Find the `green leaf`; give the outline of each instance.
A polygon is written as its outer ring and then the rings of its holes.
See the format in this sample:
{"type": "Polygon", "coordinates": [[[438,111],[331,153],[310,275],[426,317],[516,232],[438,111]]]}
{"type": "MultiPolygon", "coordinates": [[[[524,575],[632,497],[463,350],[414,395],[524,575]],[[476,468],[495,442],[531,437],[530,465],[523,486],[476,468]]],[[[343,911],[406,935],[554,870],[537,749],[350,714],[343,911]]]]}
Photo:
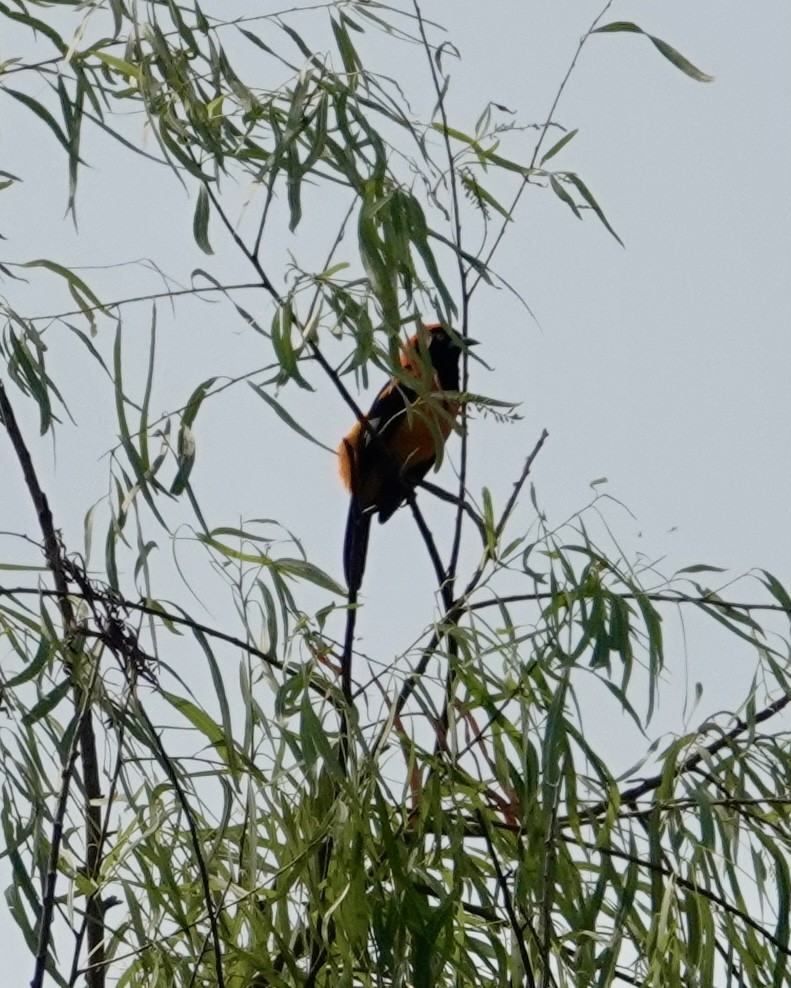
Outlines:
{"type": "Polygon", "coordinates": [[[560,152],[578,133],[578,129],[574,129],[565,135],[550,148],[543,156],[540,162],[542,165],[560,152]]]}
{"type": "Polygon", "coordinates": [[[152,308],[150,342],[149,349],[149,359],[143,401],[141,406],[139,430],[139,440],[141,460],[146,470],[150,470],[150,463],[148,451],[148,417],[153,381],[156,351],[156,339],[157,313],[156,304],[152,303],[152,308]]]}
{"type": "Polygon", "coordinates": [[[624,246],[622,241],[610,224],[598,203],[582,180],[575,173],[566,173],[565,177],[578,189],[583,198],[596,214],[605,227],[621,246],[624,246]]]}
{"type": "Polygon", "coordinates": [[[205,253],[210,255],[214,253],[208,238],[208,228],[210,213],[210,199],[205,185],[200,185],[193,221],[193,234],[196,242],[201,249],[205,253]]]}
{"type": "Polygon", "coordinates": [[[92,310],[97,309],[106,315],[110,314],[95,294],[83,280],[71,270],[57,263],[47,259],[36,259],[19,265],[25,268],[34,268],[39,267],[44,268],[61,277],[67,282],[70,293],[83,313],[93,322],[93,314],[92,310]]]}
{"type": "Polygon", "coordinates": [[[119,324],[116,335],[113,356],[113,365],[117,419],[120,431],[120,440],[135,473],[142,484],[144,470],[138,452],[133,443],[126,416],[125,404],[127,400],[123,390],[122,332],[119,324]]]}
{"type": "Polygon", "coordinates": [[[196,446],[191,428],[182,421],[179,431],[177,443],[178,470],[170,488],[170,493],[175,496],[179,496],[186,489],[195,460],[196,446]]]}
{"type": "Polygon", "coordinates": [[[658,38],[648,35],[650,39],[660,52],[666,58],[681,71],[693,79],[700,82],[713,82],[714,76],[706,73],[699,69],[670,45],[658,38]]]}
{"type": "Polygon", "coordinates": [[[333,18],[331,18],[331,25],[346,73],[351,77],[349,84],[353,89],[356,84],[358,74],[362,68],[362,64],[346,29],[333,18]]]}
{"type": "Polygon", "coordinates": [[[572,211],[578,219],[583,219],[576,204],[571,196],[561,183],[556,179],[554,175],[550,175],[550,186],[555,193],[572,211]]]}
{"type": "Polygon", "coordinates": [[[786,611],[791,618],[791,597],[784,587],[772,574],[765,570],[761,570],[766,580],[762,581],[771,594],[786,611]]]}
{"type": "Polygon", "coordinates": [[[51,113],[40,103],[31,97],[24,93],[5,87],[3,91],[17,100],[29,109],[45,123],[49,127],[63,147],[70,152],[70,143],[69,139],[51,113]]]}
{"type": "MultiPolygon", "coordinates": [[[[22,24],[39,33],[48,38],[62,56],[66,56],[68,50],[68,46],[61,36],[47,23],[28,14],[14,11],[10,9],[4,3],[0,5],[0,12],[4,17],[22,24]]],[[[24,6],[22,3],[18,6],[24,6]]]]}
{"type": "Polygon", "coordinates": [[[38,701],[34,706],[23,718],[23,723],[28,726],[43,718],[52,711],[69,692],[72,684],[70,678],[68,676],[38,701]]]}
{"type": "Polygon", "coordinates": [[[258,36],[247,30],[237,25],[236,25],[239,32],[258,48],[271,55],[276,55],[276,52],[262,41],[258,36]]]}
{"type": "Polygon", "coordinates": [[[485,536],[486,538],[486,549],[489,556],[494,559],[496,547],[496,539],[495,535],[496,527],[493,504],[490,489],[484,488],[482,492],[484,513],[483,514],[485,536]]]}
{"type": "Polygon", "coordinates": [[[226,737],[220,725],[211,718],[208,713],[191,701],[187,699],[163,690],[161,695],[192,724],[196,729],[208,739],[213,746],[226,746],[226,737]]]}
{"type": "Polygon", "coordinates": [[[305,560],[284,558],[276,560],[274,566],[279,570],[314,584],[333,593],[345,596],[346,590],[321,569],[305,560]]]}
{"type": "Polygon", "coordinates": [[[249,381],[250,386],[275,412],[281,420],[303,438],[318,446],[328,452],[334,453],[335,451],[318,440],[299,424],[285,409],[279,402],[266,392],[264,388],[249,381]]]}
{"type": "Polygon", "coordinates": [[[670,45],[662,40],[646,32],[633,22],[620,21],[607,24],[595,29],[592,33],[613,33],[620,32],[641,34],[651,41],[664,57],[690,78],[700,82],[711,82],[715,78],[699,69],[670,45]]]}
{"type": "Polygon", "coordinates": [[[104,51],[92,50],[91,54],[108,67],[129,79],[136,80],[140,79],[141,71],[139,67],[129,62],[116,57],[104,51]]]}
{"type": "Polygon", "coordinates": [[[193,628],[193,634],[201,646],[208,663],[216,698],[219,705],[222,718],[223,738],[225,742],[225,752],[230,771],[236,776],[238,772],[238,763],[235,756],[236,752],[233,739],[233,729],[231,713],[223,678],[215,656],[204,633],[199,628],[193,628]]]}
{"type": "Polygon", "coordinates": [[[675,575],[678,575],[688,573],[713,572],[721,573],[727,571],[723,568],[713,566],[706,564],[695,564],[682,568],[677,571],[675,575]]]}
{"type": "Polygon", "coordinates": [[[9,690],[14,688],[37,677],[51,658],[53,651],[52,646],[46,637],[41,636],[35,656],[19,674],[3,681],[3,690],[9,690]]]}
{"type": "Polygon", "coordinates": [[[510,212],[489,192],[475,178],[472,174],[465,171],[460,173],[461,182],[465,189],[472,198],[474,202],[477,202],[484,212],[485,215],[489,215],[485,209],[486,205],[490,206],[496,210],[499,214],[509,221],[511,220],[510,212]]]}

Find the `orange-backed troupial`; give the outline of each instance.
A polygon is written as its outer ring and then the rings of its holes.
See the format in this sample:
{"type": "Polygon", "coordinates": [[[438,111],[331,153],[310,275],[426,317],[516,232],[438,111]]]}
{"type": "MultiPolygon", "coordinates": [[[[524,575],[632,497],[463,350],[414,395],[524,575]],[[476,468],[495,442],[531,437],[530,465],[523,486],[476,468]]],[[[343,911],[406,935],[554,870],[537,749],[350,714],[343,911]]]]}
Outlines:
{"type": "Polygon", "coordinates": [[[450,432],[459,409],[459,362],[463,347],[475,343],[450,334],[440,323],[424,326],[404,347],[400,360],[406,375],[392,378],[380,391],[363,421],[357,421],[338,447],[340,475],[351,496],[344,546],[344,567],[348,589],[355,594],[359,589],[364,571],[371,518],[378,513],[380,523],[387,521],[434,464],[450,432]],[[416,379],[416,387],[412,389],[403,377],[416,379]]]}

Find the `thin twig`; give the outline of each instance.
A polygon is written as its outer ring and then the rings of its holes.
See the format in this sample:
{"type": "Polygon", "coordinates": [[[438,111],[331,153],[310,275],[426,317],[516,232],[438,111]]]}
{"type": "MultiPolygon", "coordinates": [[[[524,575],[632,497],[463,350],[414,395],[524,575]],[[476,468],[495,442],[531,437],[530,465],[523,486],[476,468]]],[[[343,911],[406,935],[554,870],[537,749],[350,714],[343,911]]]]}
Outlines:
{"type": "MultiPolygon", "coordinates": [[[[496,527],[493,541],[496,545],[515,506],[518,497],[529,475],[533,464],[548,436],[548,431],[544,430],[530,455],[528,456],[520,476],[514,485],[514,489],[506,505],[499,522],[496,527]]],[[[449,666],[446,678],[443,706],[437,726],[437,735],[435,743],[435,755],[444,745],[449,724],[450,712],[455,674],[453,668],[449,666]]],[[[464,600],[471,594],[483,575],[487,561],[486,556],[472,576],[460,600],[464,600]]],[[[452,659],[455,653],[454,648],[448,648],[452,659]]],[[[452,604],[446,603],[446,611],[450,612],[452,604]]]]}
{"type": "Polygon", "coordinates": [[[469,502],[424,479],[418,483],[417,488],[424,489],[439,500],[459,506],[464,513],[468,516],[475,526],[481,536],[483,542],[485,545],[485,528],[483,520],[469,502]]]}
{"type": "MultiPolygon", "coordinates": [[[[453,226],[454,250],[458,271],[461,302],[460,334],[465,341],[468,337],[469,308],[468,271],[463,260],[463,240],[456,165],[450,141],[449,128],[445,104],[446,87],[441,86],[437,71],[437,64],[433,57],[426,33],[424,20],[418,0],[413,0],[420,35],[426,55],[437,100],[437,107],[442,123],[442,133],[447,161],[451,200],[451,213],[453,226]]],[[[447,586],[448,596],[452,597],[461,544],[463,513],[462,503],[466,493],[466,482],[468,455],[467,418],[466,405],[462,404],[460,416],[461,426],[461,445],[458,478],[459,499],[457,507],[451,551],[447,570],[440,584],[443,588],[447,586]]],[[[468,355],[466,347],[462,354],[462,364],[461,391],[466,393],[468,382],[468,355]]]]}
{"type": "MultiPolygon", "coordinates": [[[[553,118],[562,95],[575,68],[583,47],[601,20],[612,5],[613,0],[609,0],[595,18],[579,42],[568,69],[556,93],[545,122],[542,128],[527,170],[509,207],[494,242],[482,264],[483,272],[487,269],[504,236],[508,224],[511,220],[526,188],[530,182],[530,177],[536,164],[541,147],[548,131],[554,122],[553,118]]],[[[483,277],[482,273],[478,273],[469,291],[470,298],[483,277]]]]}
{"type": "Polygon", "coordinates": [[[541,434],[533,450],[527,458],[520,476],[514,485],[514,488],[507,502],[500,519],[495,529],[494,536],[495,545],[499,539],[516,504],[518,498],[528,478],[534,462],[549,435],[545,428],[541,434]]]}
{"type": "Polygon", "coordinates": [[[791,949],[788,944],[763,927],[746,912],[733,905],[716,893],[698,883],[686,879],[675,871],[655,862],[637,856],[610,846],[604,846],[573,837],[566,837],[567,842],[577,845],[598,854],[623,860],[671,879],[677,884],[695,894],[703,897],[717,905],[726,913],[736,917],[758,933],[786,956],[791,956],[791,949]]]}
{"type": "MultiPolygon", "coordinates": [[[[241,283],[230,285],[208,285],[204,287],[196,287],[188,289],[176,289],[129,297],[95,305],[87,305],[82,308],[58,313],[25,317],[29,323],[41,322],[49,322],[87,314],[94,312],[101,312],[137,303],[178,297],[211,293],[217,293],[226,294],[231,291],[247,289],[260,289],[260,283],[241,283]]],[[[6,264],[10,267],[23,265],[6,264]]]]}
{"type": "MultiPolygon", "coordinates": [[[[424,674],[441,641],[458,621],[459,617],[468,606],[467,600],[479,583],[485,571],[486,561],[484,561],[475,570],[462,593],[447,606],[430,641],[424,648],[414,669],[402,683],[397,696],[392,705],[389,717],[383,725],[373,747],[374,752],[381,749],[393,723],[401,713],[409,697],[424,674]]],[[[515,503],[517,497],[546,438],[546,432],[544,432],[529,457],[504,512],[498,530],[503,527],[515,503]]],[[[446,683],[445,706],[442,717],[443,721],[447,720],[450,691],[450,682],[446,683]]]]}
{"type": "Polygon", "coordinates": [[[443,595],[444,607],[449,607],[452,601],[451,588],[448,583],[449,577],[440,557],[433,535],[418,505],[413,491],[407,500],[417,526],[425,544],[434,569],[440,591],[443,595]]]}
{"type": "MultiPolygon", "coordinates": [[[[267,663],[274,668],[282,671],[287,666],[268,652],[262,651],[244,640],[190,618],[142,602],[133,601],[120,596],[116,592],[105,589],[100,590],[94,587],[90,593],[72,590],[69,595],[75,599],[83,599],[87,601],[101,599],[105,604],[114,605],[124,610],[131,610],[159,618],[163,621],[181,625],[237,647],[267,663]]],[[[0,587],[0,597],[6,596],[10,597],[30,595],[49,597],[56,597],[59,592],[44,588],[18,587],[0,587]]],[[[101,632],[97,632],[96,636],[101,638],[101,632]]]]}
{"type": "MultiPolygon", "coordinates": [[[[624,600],[647,600],[653,603],[665,603],[679,605],[691,605],[702,607],[720,608],[724,610],[763,611],[782,613],[791,617],[791,608],[782,604],[730,601],[705,595],[694,597],[675,592],[667,593],[646,591],[645,593],[627,592],[618,592],[618,598],[624,600]]],[[[469,605],[469,610],[479,610],[504,604],[538,602],[548,601],[556,599],[556,595],[549,591],[535,593],[510,595],[487,601],[480,601],[469,605]]]]}

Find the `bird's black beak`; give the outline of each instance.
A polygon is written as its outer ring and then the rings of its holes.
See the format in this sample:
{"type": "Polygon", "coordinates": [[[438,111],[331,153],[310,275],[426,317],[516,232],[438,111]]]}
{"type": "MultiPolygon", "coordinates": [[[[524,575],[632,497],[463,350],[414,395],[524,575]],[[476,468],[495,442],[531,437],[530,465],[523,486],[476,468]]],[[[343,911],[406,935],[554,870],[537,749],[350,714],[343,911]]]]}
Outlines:
{"type": "Polygon", "coordinates": [[[472,348],[479,346],[480,341],[471,338],[467,338],[462,340],[464,352],[470,359],[480,364],[488,370],[492,369],[477,353],[472,352],[472,348]]]}

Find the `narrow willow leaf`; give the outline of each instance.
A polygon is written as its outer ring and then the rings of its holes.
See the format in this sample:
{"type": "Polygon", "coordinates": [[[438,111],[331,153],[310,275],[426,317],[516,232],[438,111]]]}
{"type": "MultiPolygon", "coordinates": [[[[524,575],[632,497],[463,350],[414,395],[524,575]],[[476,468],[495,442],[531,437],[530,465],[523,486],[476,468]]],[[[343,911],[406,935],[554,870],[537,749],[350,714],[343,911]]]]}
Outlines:
{"type": "Polygon", "coordinates": [[[31,710],[26,713],[23,718],[23,722],[26,726],[30,726],[48,714],[64,699],[71,689],[71,678],[67,677],[38,701],[31,710]]]}
{"type": "Polygon", "coordinates": [[[150,470],[150,463],[148,451],[148,417],[153,381],[156,351],[156,339],[157,313],[156,304],[152,303],[152,308],[148,367],[143,400],[140,411],[139,434],[140,456],[145,469],[150,470]]]}
{"type": "Polygon", "coordinates": [[[204,633],[199,629],[193,627],[193,634],[199,643],[209,666],[216,699],[219,705],[222,719],[223,735],[226,742],[226,756],[229,769],[236,779],[238,772],[238,765],[233,737],[233,727],[230,707],[223,678],[215,656],[204,633]]]}
{"type": "Polygon", "coordinates": [[[493,504],[490,489],[484,488],[482,492],[484,512],[483,517],[486,542],[486,551],[491,558],[494,558],[496,547],[496,539],[495,535],[496,525],[493,504]]]}
{"type": "Polygon", "coordinates": [[[4,87],[3,91],[17,100],[29,109],[45,123],[55,135],[61,145],[68,151],[70,150],[70,143],[69,139],[51,113],[40,103],[26,94],[12,89],[8,87],[4,87]]]}
{"type": "Polygon", "coordinates": [[[345,596],[346,590],[321,569],[308,561],[296,559],[278,559],[273,564],[276,568],[291,575],[307,581],[338,595],[345,596]]]}
{"type": "Polygon", "coordinates": [[[449,314],[453,315],[457,314],[457,307],[445,282],[441,275],[428,239],[429,232],[425,214],[418,200],[412,195],[403,196],[404,213],[408,226],[409,237],[417,250],[433,284],[439,293],[445,308],[449,314]]]}
{"type": "Polygon", "coordinates": [[[350,266],[348,262],[340,262],[313,276],[316,281],[331,281],[335,275],[345,270],[348,270],[350,266]]]}
{"type": "Polygon", "coordinates": [[[136,475],[142,480],[144,472],[139,454],[132,441],[126,415],[125,405],[127,400],[123,390],[122,332],[119,324],[116,334],[113,357],[113,366],[117,420],[119,425],[121,442],[131,465],[136,475]]]}
{"type": "Polygon", "coordinates": [[[774,952],[776,957],[773,972],[773,988],[780,988],[788,984],[787,974],[789,955],[789,923],[791,888],[791,879],[785,850],[778,847],[774,840],[764,838],[762,842],[771,856],[774,866],[778,909],[775,936],[783,948],[774,952]]]}
{"type": "Polygon", "coordinates": [[[226,747],[226,737],[220,725],[204,710],[188,699],[162,690],[161,695],[198,730],[202,734],[207,738],[214,747],[226,747]]]}
{"type": "Polygon", "coordinates": [[[118,575],[116,551],[116,526],[114,521],[108,527],[105,543],[105,568],[107,575],[108,582],[111,588],[116,591],[120,590],[118,575]]]}
{"type": "Polygon", "coordinates": [[[289,230],[293,233],[300,223],[302,216],[301,189],[304,172],[296,147],[292,145],[288,150],[285,156],[286,170],[287,199],[290,213],[289,224],[289,230]]]}
{"type": "Polygon", "coordinates": [[[770,573],[766,570],[761,570],[765,578],[764,584],[771,594],[786,611],[787,615],[791,618],[791,597],[783,585],[770,573]]]}
{"type": "Polygon", "coordinates": [[[583,198],[594,211],[604,226],[622,247],[624,245],[621,239],[610,224],[598,203],[583,181],[575,174],[567,172],[565,177],[578,189],[583,198]]]}
{"type": "Polygon", "coordinates": [[[651,35],[647,35],[662,55],[685,74],[697,81],[702,82],[713,82],[714,76],[708,74],[699,69],[692,63],[671,46],[662,40],[651,35]]]}
{"type": "Polygon", "coordinates": [[[191,394],[182,417],[182,421],[189,427],[193,424],[197,416],[199,410],[206,396],[218,379],[217,377],[211,377],[197,386],[191,394]]]}
{"type": "Polygon", "coordinates": [[[208,238],[208,227],[210,215],[210,199],[205,184],[202,184],[199,189],[193,221],[193,234],[196,242],[201,249],[205,253],[210,255],[214,253],[208,238]]]}
{"type": "Polygon", "coordinates": [[[709,615],[731,632],[754,646],[756,634],[763,634],[762,629],[754,620],[744,613],[738,611],[732,607],[726,607],[709,606],[705,601],[695,600],[696,606],[709,615]],[[751,629],[752,633],[748,634],[737,626],[736,622],[743,623],[751,629]]]}
{"type": "Polygon", "coordinates": [[[63,78],[59,75],[56,86],[61,106],[61,110],[69,140],[69,183],[68,210],[74,211],[79,166],[82,162],[79,155],[81,129],[85,88],[78,79],[75,96],[71,98],[67,91],[63,78]]]}
{"type": "MultiPolygon", "coordinates": [[[[68,46],[61,36],[57,33],[51,25],[28,14],[11,10],[4,2],[0,7],[0,13],[9,19],[22,24],[48,38],[62,56],[67,56],[68,46]]],[[[17,6],[24,7],[23,3],[17,6]]]]}
{"type": "Polygon", "coordinates": [[[339,781],[343,778],[337,755],[331,744],[324,726],[316,714],[310,701],[307,690],[302,693],[302,701],[300,711],[300,739],[308,767],[316,765],[317,756],[320,756],[324,767],[339,781]]]}
{"type": "Polygon", "coordinates": [[[642,35],[649,39],[655,46],[661,54],[686,75],[699,82],[712,82],[714,77],[702,71],[666,42],[646,32],[636,24],[632,22],[620,21],[598,27],[591,33],[613,33],[617,32],[634,33],[642,35]]]}
{"type": "Polygon", "coordinates": [[[329,452],[334,453],[335,451],[318,440],[299,424],[285,409],[277,400],[267,393],[264,388],[249,381],[251,387],[275,412],[288,427],[292,429],[303,438],[318,446],[322,449],[329,452]]]}
{"type": "Polygon", "coordinates": [[[374,216],[382,203],[369,199],[361,208],[358,226],[358,245],[362,263],[371,285],[371,289],[380,301],[385,322],[397,326],[400,318],[396,285],[396,268],[388,262],[384,252],[385,245],[379,234],[374,216]]]}
{"type": "Polygon", "coordinates": [[[45,434],[55,419],[50,399],[49,381],[40,364],[31,358],[25,339],[19,339],[14,331],[10,330],[8,334],[12,359],[9,363],[9,370],[18,384],[35,399],[39,407],[40,417],[40,430],[41,436],[45,434]]]}
{"type": "Polygon", "coordinates": [[[254,45],[268,54],[276,56],[276,51],[267,45],[256,35],[238,25],[236,25],[238,31],[254,45]]]}
{"type": "Polygon", "coordinates": [[[362,68],[362,64],[345,27],[331,17],[331,25],[341,57],[345,71],[350,78],[349,82],[353,89],[356,84],[356,77],[362,68]]]}
{"type": "Polygon", "coordinates": [[[50,260],[44,259],[37,259],[25,263],[19,266],[26,268],[42,267],[63,278],[67,283],[72,296],[86,315],[91,315],[91,309],[96,309],[109,316],[108,311],[85,282],[71,270],[50,260]]]}
{"type": "Polygon", "coordinates": [[[556,179],[554,175],[550,175],[550,186],[555,193],[572,211],[578,219],[583,219],[576,204],[571,196],[561,183],[556,179]]]}
{"type": "Polygon", "coordinates": [[[551,147],[543,156],[540,163],[543,165],[544,163],[557,155],[578,133],[578,129],[574,129],[566,134],[551,147]]]}
{"type": "Polygon", "coordinates": [[[463,185],[469,193],[473,201],[477,203],[487,217],[488,213],[484,206],[490,206],[506,220],[511,221],[512,217],[508,209],[504,206],[470,174],[463,172],[459,174],[463,185]]]}
{"type": "Polygon", "coordinates": [[[3,690],[13,689],[38,677],[53,655],[53,647],[51,642],[42,635],[39,639],[38,647],[32,660],[28,659],[28,664],[18,675],[4,679],[3,690]]]}
{"type": "Polygon", "coordinates": [[[314,53],[303,39],[301,35],[295,30],[289,26],[286,22],[278,20],[278,25],[294,42],[304,57],[312,62],[314,58],[314,53]]]}
{"type": "Polygon", "coordinates": [[[148,557],[153,550],[158,548],[157,543],[150,539],[141,549],[135,562],[134,571],[134,578],[136,582],[142,570],[147,567],[147,561],[148,557]]]}
{"type": "Polygon", "coordinates": [[[124,60],[112,55],[105,51],[95,50],[91,50],[90,54],[109,68],[120,74],[126,78],[137,81],[141,75],[141,69],[132,63],[124,60]]]}
{"type": "Polygon", "coordinates": [[[707,572],[721,573],[727,571],[723,568],[705,564],[694,564],[680,569],[676,571],[676,575],[685,574],[707,572]]]}
{"type": "Polygon", "coordinates": [[[457,129],[438,122],[432,124],[433,129],[446,136],[453,138],[469,145],[479,151],[483,152],[483,149],[478,141],[473,137],[457,129]]]}
{"type": "Polygon", "coordinates": [[[177,449],[178,469],[175,477],[170,487],[170,493],[175,496],[179,496],[186,489],[195,460],[196,446],[192,430],[183,420],[178,432],[177,449]]]}
{"type": "Polygon", "coordinates": [[[195,388],[187,402],[181,421],[177,443],[178,470],[170,489],[171,494],[180,495],[186,487],[195,459],[195,441],[191,426],[194,422],[205,397],[217,380],[215,376],[203,382],[195,388]]]}

